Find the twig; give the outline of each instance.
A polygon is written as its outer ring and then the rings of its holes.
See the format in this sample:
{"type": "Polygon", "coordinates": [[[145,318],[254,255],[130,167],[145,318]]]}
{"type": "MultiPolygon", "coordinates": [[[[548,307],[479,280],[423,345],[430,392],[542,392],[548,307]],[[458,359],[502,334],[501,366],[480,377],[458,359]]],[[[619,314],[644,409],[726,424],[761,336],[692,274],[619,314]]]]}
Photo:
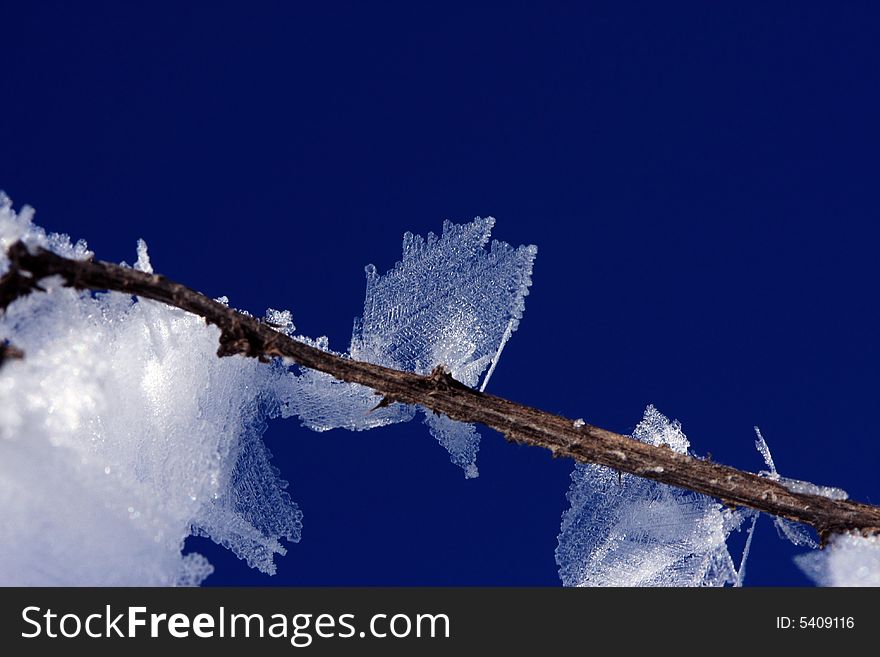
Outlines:
{"type": "Polygon", "coordinates": [[[257,319],[242,314],[187,287],[159,275],[145,273],[106,262],[67,259],[40,248],[32,253],[21,241],[9,248],[10,270],[0,281],[0,311],[16,299],[39,289],[38,280],[58,274],[67,285],[78,289],[113,290],[162,302],[200,316],[221,329],[218,356],[244,355],[265,361],[278,356],[349,382],[365,385],[383,396],[379,405],[392,403],[417,404],[461,422],[479,423],[499,431],[510,441],[549,449],[555,456],[568,456],[580,462],[596,464],[715,497],[730,505],[740,505],[810,525],[824,538],[832,533],[856,530],[866,533],[880,532],[880,507],[848,500],[837,500],[788,490],[784,485],[771,479],[653,445],[588,424],[575,424],[572,420],[465,387],[438,366],[429,377],[396,370],[331,354],[285,335],[257,319]]]}

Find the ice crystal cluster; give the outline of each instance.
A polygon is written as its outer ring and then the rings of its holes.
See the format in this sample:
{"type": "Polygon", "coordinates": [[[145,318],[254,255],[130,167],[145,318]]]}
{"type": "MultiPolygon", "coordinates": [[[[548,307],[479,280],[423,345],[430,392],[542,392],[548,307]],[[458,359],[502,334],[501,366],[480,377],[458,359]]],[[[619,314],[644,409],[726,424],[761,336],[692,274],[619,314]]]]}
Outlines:
{"type": "MultiPolygon", "coordinates": [[[[241,357],[217,358],[218,329],[181,310],[122,294],[80,292],[61,286],[58,280],[44,280],[45,291],[17,300],[0,318],[0,336],[26,352],[25,360],[5,362],[0,370],[0,585],[197,585],[214,570],[202,555],[181,553],[188,535],[208,536],[263,572],[275,572],[274,556],[286,553],[284,542],[299,541],[302,517],[261,438],[268,417],[298,415],[313,429],[364,429],[414,417],[415,409],[396,404],[370,413],[378,400],[371,390],[339,382],[320,374],[241,357]]],[[[445,224],[442,237],[405,235],[403,261],[383,277],[370,266],[364,316],[356,324],[350,356],[422,373],[442,363],[461,381],[475,387],[482,372],[491,369],[522,315],[535,247],[512,248],[498,241],[485,249],[494,219],[479,219],[464,225],[445,224]]],[[[0,194],[0,276],[9,269],[6,251],[17,239],[75,259],[92,257],[84,242],[73,243],[64,235],[47,234],[32,222],[33,211],[27,207],[17,214],[8,198],[0,194]]],[[[479,438],[474,427],[431,415],[426,420],[431,431],[470,477],[476,474],[475,457],[479,438]]],[[[291,336],[295,330],[289,311],[268,310],[265,321],[291,336]]],[[[152,271],[145,243],[139,241],[135,268],[152,271]]],[[[327,340],[296,336],[324,349],[327,340]]]]}
{"type": "MultiPolygon", "coordinates": [[[[746,509],[733,511],[709,497],[617,472],[604,466],[577,464],[571,476],[572,482],[567,496],[571,507],[563,514],[556,555],[561,580],[565,586],[741,586],[759,512],[746,509]],[[750,517],[751,521],[739,566],[735,567],[727,546],[728,536],[750,517]]],[[[854,534],[833,535],[827,547],[795,557],[796,564],[820,586],[880,586],[880,537],[854,534]]],[[[650,405],[631,437],[651,445],[664,446],[688,455],[690,445],[678,421],[670,421],[650,405]]],[[[778,472],[768,445],[757,426],[755,445],[769,470],[759,473],[796,492],[822,496],[838,500],[848,499],[847,493],[838,488],[782,477],[778,472]]],[[[777,517],[772,518],[780,537],[798,546],[820,547],[809,527],[777,517]]]]}
{"type": "MultiPolygon", "coordinates": [[[[755,445],[769,470],[758,473],[780,483],[794,492],[801,492],[810,494],[821,495],[834,499],[847,499],[847,493],[841,489],[825,486],[820,486],[805,481],[789,479],[779,475],[768,445],[758,427],[754,427],[756,436],[755,445]]],[[[773,517],[773,521],[779,536],[798,546],[806,546],[812,548],[818,548],[820,544],[814,539],[809,527],[778,517],[773,517]]]]}
{"type": "MultiPolygon", "coordinates": [[[[0,585],[199,585],[214,569],[202,555],[181,552],[188,535],[207,536],[264,573],[275,573],[275,558],[301,537],[302,515],[261,438],[269,417],[298,417],[311,430],[364,430],[413,419],[421,410],[397,403],[377,407],[380,398],[370,389],[277,361],[268,365],[243,357],[217,358],[218,329],[179,309],[123,294],[80,292],[47,278],[42,291],[17,300],[0,317],[0,337],[26,352],[25,360],[9,360],[0,367],[0,585]]],[[[363,313],[342,356],[426,375],[439,365],[465,385],[485,389],[502,352],[522,317],[536,249],[489,240],[494,218],[477,219],[467,224],[444,223],[442,235],[404,236],[402,260],[382,276],[369,264],[363,313]]],[[[714,499],[594,465],[575,466],[556,554],[561,579],[566,586],[741,586],[757,513],[727,509],[714,499]],[[738,569],[728,549],[727,537],[749,517],[752,525],[738,569]]],[[[797,564],[820,585],[880,585],[880,539],[853,534],[833,536],[827,548],[797,557],[797,564]]],[[[18,240],[77,260],[92,257],[85,243],[48,233],[34,224],[31,208],[15,212],[9,199],[0,192],[0,276],[8,270],[7,248],[18,240]]],[[[480,438],[474,426],[423,412],[426,427],[468,477],[477,477],[476,457],[480,438]]],[[[680,426],[649,405],[632,438],[687,454],[690,445],[680,426]]],[[[756,446],[769,469],[761,474],[795,491],[846,500],[845,491],[780,476],[765,440],[756,428],[756,446]]],[[[282,333],[328,351],[327,339],[297,335],[290,311],[269,309],[263,319],[282,333]]],[[[779,534],[797,545],[817,547],[807,528],[774,518],[779,534]]],[[[153,271],[145,243],[139,241],[135,269],[153,271]]]]}
{"type": "MultiPolygon", "coordinates": [[[[286,552],[280,540],[299,541],[301,515],[273,466],[261,438],[265,418],[280,412],[283,368],[263,366],[253,359],[216,357],[218,330],[197,317],[168,306],[115,293],[94,294],[74,291],[50,280],[41,283],[48,293],[32,294],[12,304],[0,322],[0,339],[7,338],[26,353],[25,360],[6,362],[0,373],[0,583],[13,584],[173,585],[198,583],[213,570],[202,556],[180,554],[184,539],[191,533],[209,536],[260,570],[274,572],[273,555],[286,552]]],[[[16,215],[7,198],[0,199],[0,251],[19,239],[76,259],[90,256],[84,243],[71,244],[65,235],[49,235],[32,224],[29,208],[16,215]]],[[[151,271],[145,245],[139,244],[138,269],[151,271]]],[[[0,275],[8,269],[6,257],[0,255],[0,275]]]]}
{"type": "MultiPolygon", "coordinates": [[[[567,586],[719,586],[741,582],[727,546],[728,535],[740,526],[744,516],[724,507],[712,498],[627,474],[603,466],[577,464],[571,476],[572,482],[567,497],[571,506],[563,515],[556,557],[562,582],[567,586]]],[[[682,454],[688,453],[689,442],[678,422],[669,420],[652,406],[648,406],[641,421],[634,430],[633,438],[657,446],[665,445],[682,454]]]]}
{"type": "MultiPolygon", "coordinates": [[[[356,320],[348,353],[352,358],[419,374],[428,374],[438,365],[444,366],[455,379],[471,387],[485,388],[503,349],[521,319],[537,248],[529,245],[515,248],[496,240],[486,249],[495,220],[490,216],[460,226],[445,221],[441,237],[429,232],[427,239],[406,232],[403,241],[403,259],[390,271],[380,277],[372,264],[366,267],[367,286],[363,316],[356,320]]],[[[379,400],[372,390],[358,385],[341,382],[328,375],[307,370],[296,381],[297,390],[286,412],[300,416],[308,427],[321,431],[339,427],[357,431],[413,419],[418,409],[399,404],[371,411],[379,400]]],[[[449,451],[452,462],[463,468],[468,478],[477,476],[476,458],[480,439],[475,427],[426,412],[424,420],[433,436],[449,451]]]]}
{"type": "MultiPolygon", "coordinates": [[[[824,548],[796,556],[795,562],[803,572],[820,586],[834,586],[841,587],[863,586],[880,587],[880,535],[863,535],[855,532],[842,534],[832,534],[824,548]]],[[[769,448],[759,429],[755,427],[757,448],[769,469],[761,474],[781,483],[791,491],[822,496],[837,500],[849,499],[847,492],[841,489],[783,477],[779,475],[769,448]]],[[[773,521],[780,536],[795,545],[816,548],[820,547],[809,528],[803,525],[775,517],[773,521]]]]}

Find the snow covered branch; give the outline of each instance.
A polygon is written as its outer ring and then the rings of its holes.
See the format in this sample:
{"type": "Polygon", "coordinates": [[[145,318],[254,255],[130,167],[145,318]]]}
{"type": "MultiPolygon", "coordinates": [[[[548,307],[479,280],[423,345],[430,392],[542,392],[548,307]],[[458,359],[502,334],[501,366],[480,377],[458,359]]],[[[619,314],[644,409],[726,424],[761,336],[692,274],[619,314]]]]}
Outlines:
{"type": "MultiPolygon", "coordinates": [[[[555,456],[568,456],[582,463],[597,464],[666,484],[716,497],[732,506],[744,506],[814,527],[824,539],[834,533],[857,531],[865,535],[880,532],[880,507],[805,492],[783,480],[757,475],[684,454],[665,445],[653,445],[579,421],[572,420],[481,392],[458,381],[442,366],[425,376],[337,355],[280,332],[270,324],[240,312],[165,277],[101,261],[69,259],[39,247],[30,249],[22,242],[16,242],[7,251],[10,267],[0,281],[0,310],[4,310],[17,299],[41,290],[40,280],[58,275],[65,286],[86,290],[111,290],[158,301],[198,315],[221,330],[218,356],[241,355],[267,361],[277,357],[377,391],[377,410],[395,403],[416,404],[457,421],[483,424],[504,434],[511,441],[550,449],[555,456]]],[[[23,357],[13,345],[0,346],[0,360],[23,357]]]]}

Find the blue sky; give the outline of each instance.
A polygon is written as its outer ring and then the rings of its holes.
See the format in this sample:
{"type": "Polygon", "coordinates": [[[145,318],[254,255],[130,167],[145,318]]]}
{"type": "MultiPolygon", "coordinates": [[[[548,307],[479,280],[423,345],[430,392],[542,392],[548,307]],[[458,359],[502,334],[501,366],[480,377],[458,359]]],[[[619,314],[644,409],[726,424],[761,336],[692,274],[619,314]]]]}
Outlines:
{"type": "MultiPolygon", "coordinates": [[[[443,221],[495,215],[495,236],[515,245],[532,242],[540,248],[524,319],[492,378],[491,392],[622,432],[632,431],[648,402],[681,421],[695,451],[740,468],[761,469],[751,426],[760,425],[782,474],[846,488],[856,499],[878,503],[876,422],[878,173],[880,99],[878,13],[871,3],[468,3],[464,5],[301,3],[41,3],[2,8],[4,101],[0,110],[0,186],[17,202],[35,205],[41,225],[85,238],[101,259],[133,261],[136,238],[147,239],[156,270],[253,312],[290,307],[299,330],[344,349],[363,300],[365,263],[387,271],[399,257],[402,232],[439,231],[443,221]]],[[[203,542],[192,541],[219,566],[209,584],[558,584],[553,553],[571,465],[483,430],[479,480],[467,482],[419,423],[360,433],[310,433],[291,421],[272,421],[266,437],[305,514],[303,536],[270,580],[203,542]]],[[[747,584],[805,584],[789,557],[797,551],[779,540],[767,519],[759,522],[747,584]]]]}

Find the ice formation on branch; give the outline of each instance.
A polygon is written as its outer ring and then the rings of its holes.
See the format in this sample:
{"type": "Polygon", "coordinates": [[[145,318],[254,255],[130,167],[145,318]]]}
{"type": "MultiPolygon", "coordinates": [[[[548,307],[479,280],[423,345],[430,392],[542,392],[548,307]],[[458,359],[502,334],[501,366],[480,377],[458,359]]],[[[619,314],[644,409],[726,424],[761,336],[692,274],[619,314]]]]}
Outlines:
{"type": "MultiPolygon", "coordinates": [[[[809,482],[782,477],[778,472],[768,445],[758,427],[754,427],[756,435],[755,446],[763,458],[769,470],[758,473],[780,483],[793,492],[804,493],[823,496],[833,499],[848,499],[848,494],[844,490],[833,487],[817,485],[809,482]]],[[[805,546],[813,548],[820,546],[813,536],[812,531],[808,526],[778,517],[773,517],[774,524],[780,537],[785,539],[798,546],[805,546]]]]}
{"type": "MultiPolygon", "coordinates": [[[[301,517],[261,438],[267,417],[299,415],[314,429],[342,428],[363,429],[413,418],[416,409],[396,404],[370,412],[378,400],[372,390],[340,382],[314,371],[295,372],[279,362],[267,365],[239,356],[217,359],[218,329],[179,309],[123,294],[79,292],[50,279],[40,282],[45,291],[15,301],[0,318],[0,341],[8,339],[27,354],[25,360],[4,362],[0,376],[0,585],[197,585],[214,570],[202,555],[180,553],[188,535],[208,536],[263,572],[275,572],[274,555],[286,553],[282,542],[300,539],[301,517]]],[[[441,362],[464,384],[475,386],[481,373],[492,368],[521,316],[535,249],[494,242],[485,250],[493,219],[479,219],[461,226],[445,223],[442,238],[404,236],[404,260],[382,278],[370,267],[364,315],[356,326],[349,355],[424,374],[441,362]]],[[[18,239],[74,259],[92,257],[83,241],[73,245],[66,235],[47,234],[32,222],[33,211],[26,207],[16,214],[8,197],[0,193],[0,276],[8,270],[7,249],[18,239]]],[[[479,438],[474,427],[429,415],[428,428],[469,476],[476,476],[475,457],[479,438]]],[[[295,332],[290,311],[268,310],[264,320],[291,337],[295,332]]],[[[135,269],[153,272],[145,242],[138,241],[135,269]]],[[[326,339],[297,338],[327,350],[326,339]]]]}
{"type": "MultiPolygon", "coordinates": [[[[814,551],[796,556],[794,560],[804,573],[820,586],[880,586],[880,536],[863,536],[857,533],[833,534],[821,551],[809,527],[774,516],[773,520],[780,536],[799,546],[814,547],[814,551]]],[[[769,471],[761,471],[762,475],[779,482],[794,492],[812,494],[841,500],[848,499],[848,494],[840,488],[819,485],[804,481],[784,478],[779,475],[768,446],[758,427],[755,427],[757,449],[762,455],[769,471]]]]}
{"type": "MultiPolygon", "coordinates": [[[[65,288],[50,280],[42,283],[48,293],[30,295],[12,304],[0,321],[0,335],[25,351],[25,360],[5,363],[0,373],[0,532],[1,541],[0,580],[3,584],[47,584],[148,585],[197,584],[213,570],[202,556],[180,554],[184,539],[193,532],[211,537],[263,572],[274,573],[273,555],[286,553],[281,540],[299,541],[301,515],[274,468],[261,438],[265,418],[280,411],[279,382],[289,374],[280,366],[263,366],[251,358],[216,358],[218,329],[178,309],[116,293],[92,294],[65,288]]],[[[65,235],[48,235],[31,221],[32,211],[26,208],[16,215],[7,197],[0,198],[0,254],[18,238],[69,257],[88,257],[85,243],[71,244],[65,235]]],[[[145,243],[138,243],[137,269],[151,271],[145,243]]],[[[9,268],[5,255],[0,255],[0,275],[9,268]]]]}
{"type": "Polygon", "coordinates": [[[845,490],[835,487],[819,485],[806,481],[781,477],[777,471],[769,448],[757,425],[754,429],[756,433],[756,448],[762,456],[769,470],[760,473],[778,482],[792,492],[822,496],[836,500],[848,500],[848,494],[845,490]]]}
{"type": "MultiPolygon", "coordinates": [[[[719,586],[742,583],[726,545],[729,534],[740,526],[744,515],[726,508],[711,498],[624,473],[602,466],[576,464],[567,496],[571,506],[563,516],[556,555],[560,576],[565,586],[719,586]]],[[[680,453],[688,453],[689,442],[677,421],[671,421],[649,405],[632,438],[654,445],[666,445],[680,453]]]]}
{"type": "MultiPolygon", "coordinates": [[[[427,239],[408,233],[404,235],[402,260],[389,272],[380,276],[373,265],[366,266],[367,286],[363,317],[356,319],[348,355],[355,359],[428,375],[438,364],[446,367],[454,378],[471,387],[485,388],[503,349],[521,320],[537,247],[531,246],[514,247],[496,240],[486,249],[495,220],[490,217],[459,225],[446,221],[441,236],[429,233],[427,239]]],[[[372,391],[359,385],[340,382],[325,374],[305,370],[297,381],[297,391],[285,413],[300,415],[306,426],[321,431],[340,427],[356,431],[413,419],[416,409],[399,404],[373,410],[379,400],[372,391]]],[[[474,426],[427,414],[425,421],[433,436],[449,451],[452,461],[463,468],[467,477],[477,477],[476,456],[480,438],[474,426]]]]}

